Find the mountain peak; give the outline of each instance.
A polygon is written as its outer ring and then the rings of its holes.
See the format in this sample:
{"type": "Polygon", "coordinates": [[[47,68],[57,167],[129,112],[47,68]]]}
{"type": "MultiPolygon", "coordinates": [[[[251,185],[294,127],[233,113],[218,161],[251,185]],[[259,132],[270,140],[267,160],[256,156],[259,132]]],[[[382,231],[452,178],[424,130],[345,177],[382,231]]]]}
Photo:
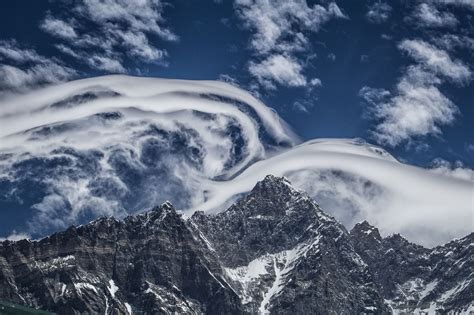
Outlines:
{"type": "Polygon", "coordinates": [[[166,200],[165,202],[161,204],[161,208],[162,208],[166,210],[172,210],[176,211],[176,210],[170,201],[166,200]]]}
{"type": "Polygon", "coordinates": [[[365,238],[369,237],[374,238],[380,241],[382,239],[381,237],[378,229],[370,224],[368,221],[364,220],[364,221],[357,223],[353,228],[350,233],[354,236],[364,236],[365,238]]]}
{"type": "Polygon", "coordinates": [[[216,248],[225,265],[234,267],[247,264],[252,260],[266,253],[274,253],[293,248],[304,239],[313,237],[318,227],[322,225],[337,225],[336,221],[325,214],[319,207],[307,194],[292,187],[290,183],[286,178],[267,175],[263,180],[258,182],[248,195],[244,196],[228,209],[223,212],[208,216],[203,213],[195,213],[192,219],[206,234],[210,235],[211,241],[221,244],[223,248],[216,248]],[[216,241],[226,239],[226,242],[216,241]]]}
{"type": "Polygon", "coordinates": [[[258,182],[250,192],[250,193],[238,201],[234,206],[230,207],[227,211],[233,211],[237,209],[240,211],[245,211],[245,215],[252,218],[263,217],[267,218],[271,216],[274,217],[280,217],[292,215],[292,209],[296,209],[290,205],[307,201],[313,205],[304,207],[298,207],[299,211],[298,216],[314,216],[315,210],[318,206],[304,193],[291,186],[290,181],[284,177],[279,177],[272,175],[267,175],[264,179],[258,182]]]}
{"type": "Polygon", "coordinates": [[[290,181],[284,177],[279,177],[272,175],[267,175],[264,179],[258,182],[257,183],[252,190],[252,192],[274,193],[281,193],[289,191],[293,191],[296,192],[296,189],[292,186],[290,181]]]}

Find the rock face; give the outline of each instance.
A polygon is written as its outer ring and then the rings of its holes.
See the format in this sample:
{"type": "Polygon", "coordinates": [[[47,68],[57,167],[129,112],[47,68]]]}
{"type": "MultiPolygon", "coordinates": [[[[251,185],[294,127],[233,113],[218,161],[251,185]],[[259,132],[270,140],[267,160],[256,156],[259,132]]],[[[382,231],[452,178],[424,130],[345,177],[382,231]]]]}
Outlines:
{"type": "Polygon", "coordinates": [[[190,218],[180,215],[168,202],[146,213],[119,220],[102,218],[85,225],[71,228],[38,241],[0,242],[0,300],[26,305],[63,314],[105,313],[110,314],[140,313],[145,314],[242,314],[246,313],[303,314],[386,314],[393,312],[416,312],[422,310],[465,312],[473,308],[474,246],[473,234],[432,250],[410,243],[398,235],[382,238],[377,229],[364,222],[356,225],[350,233],[333,218],[324,213],[315,202],[304,193],[295,189],[283,178],[268,176],[225,212],[212,215],[197,212],[190,218]]]}
{"type": "Polygon", "coordinates": [[[474,232],[463,238],[452,241],[445,245],[430,249],[411,243],[397,234],[382,239],[378,230],[365,221],[356,225],[350,233],[356,250],[367,264],[379,290],[395,313],[403,312],[408,313],[450,313],[457,314],[461,313],[470,314],[474,313],[474,232]]]}
{"type": "Polygon", "coordinates": [[[55,234],[37,242],[24,241],[14,242],[5,241],[0,246],[0,299],[30,305],[64,314],[82,313],[86,314],[126,314],[133,311],[151,314],[187,313],[234,314],[242,314],[242,306],[239,297],[224,279],[224,272],[215,256],[170,204],[166,203],[145,214],[127,217],[124,221],[118,221],[112,218],[103,218],[84,226],[70,228],[64,232],[55,234]]]}
{"type": "Polygon", "coordinates": [[[199,212],[195,213],[191,219],[201,230],[212,245],[240,295],[246,310],[252,313],[284,313],[313,314],[388,313],[389,309],[378,292],[366,265],[355,251],[351,243],[349,235],[343,226],[327,215],[305,194],[291,187],[285,179],[271,176],[267,176],[265,180],[258,183],[250,193],[224,212],[211,216],[207,216],[199,212]]]}

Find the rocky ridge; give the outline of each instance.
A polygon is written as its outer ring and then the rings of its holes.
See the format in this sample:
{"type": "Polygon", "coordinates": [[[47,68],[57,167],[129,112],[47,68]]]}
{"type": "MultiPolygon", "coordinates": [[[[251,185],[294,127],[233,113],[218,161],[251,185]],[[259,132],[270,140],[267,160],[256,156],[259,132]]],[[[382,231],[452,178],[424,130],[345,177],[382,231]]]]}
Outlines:
{"type": "Polygon", "coordinates": [[[377,228],[365,221],[356,225],[350,233],[356,250],[368,265],[377,286],[394,313],[401,313],[406,312],[419,314],[423,313],[436,314],[450,313],[457,314],[474,314],[474,232],[463,238],[451,241],[447,244],[430,249],[411,243],[398,234],[382,238],[377,228]]]}
{"type": "Polygon", "coordinates": [[[292,187],[286,179],[269,175],[227,210],[211,216],[199,211],[190,217],[181,214],[168,202],[145,213],[118,220],[111,218],[101,218],[86,225],[71,228],[38,241],[0,242],[0,300],[26,305],[63,314],[103,313],[108,314],[234,314],[255,313],[288,314],[375,314],[437,312],[468,313],[474,310],[474,234],[433,249],[427,249],[409,242],[399,235],[383,238],[377,229],[366,222],[358,223],[350,233],[332,217],[324,213],[308,195],[292,187]]]}

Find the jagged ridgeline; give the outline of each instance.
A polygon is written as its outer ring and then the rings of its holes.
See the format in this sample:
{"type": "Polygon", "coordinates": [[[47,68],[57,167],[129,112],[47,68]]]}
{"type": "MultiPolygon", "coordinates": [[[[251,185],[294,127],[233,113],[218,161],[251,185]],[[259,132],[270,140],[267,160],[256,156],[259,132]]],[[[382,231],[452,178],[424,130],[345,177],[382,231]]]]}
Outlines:
{"type": "Polygon", "coordinates": [[[55,234],[38,241],[0,242],[0,300],[62,314],[144,314],[267,314],[344,314],[439,313],[468,314],[474,310],[474,233],[431,250],[412,243],[397,234],[383,238],[377,229],[366,222],[358,223],[350,233],[332,217],[328,215],[305,193],[293,188],[286,179],[269,175],[244,196],[224,212],[210,215],[198,211],[191,217],[184,216],[168,202],[147,212],[120,220],[105,218],[55,234]]]}

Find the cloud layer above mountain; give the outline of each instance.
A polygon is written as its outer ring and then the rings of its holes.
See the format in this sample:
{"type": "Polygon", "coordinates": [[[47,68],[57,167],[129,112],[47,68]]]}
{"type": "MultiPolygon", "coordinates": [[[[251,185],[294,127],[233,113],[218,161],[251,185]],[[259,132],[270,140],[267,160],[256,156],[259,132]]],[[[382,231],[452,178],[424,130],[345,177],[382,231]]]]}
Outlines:
{"type": "Polygon", "coordinates": [[[472,227],[472,180],[464,175],[461,179],[452,168],[438,164],[437,171],[422,169],[400,163],[382,149],[355,140],[318,140],[299,144],[299,139],[276,113],[248,93],[224,82],[171,80],[120,76],[109,76],[74,81],[15,96],[6,97],[0,110],[1,133],[0,158],[0,200],[7,201],[22,213],[26,213],[25,226],[12,226],[9,234],[20,235],[26,233],[37,236],[103,215],[121,216],[146,209],[167,199],[185,211],[204,210],[218,212],[268,174],[287,176],[296,186],[305,190],[348,227],[361,220],[366,219],[379,226],[384,234],[400,232],[413,241],[434,245],[468,233],[472,227]]]}

